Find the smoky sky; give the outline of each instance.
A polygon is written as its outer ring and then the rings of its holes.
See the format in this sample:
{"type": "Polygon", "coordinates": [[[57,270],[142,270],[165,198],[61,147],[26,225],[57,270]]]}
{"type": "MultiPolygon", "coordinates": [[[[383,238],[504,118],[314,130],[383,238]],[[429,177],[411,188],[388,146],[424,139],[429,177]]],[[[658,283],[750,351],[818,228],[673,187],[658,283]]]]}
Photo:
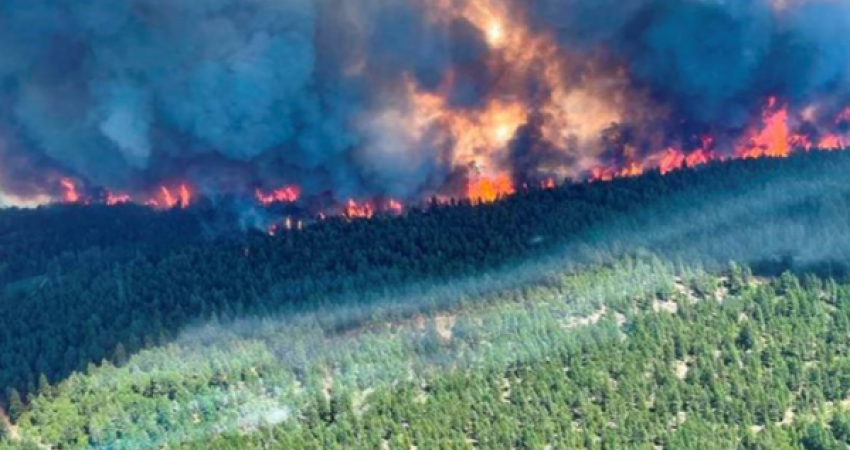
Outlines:
{"type": "MultiPolygon", "coordinates": [[[[308,194],[327,193],[337,198],[382,195],[410,199],[436,191],[459,169],[452,166],[451,141],[436,130],[409,132],[411,104],[404,87],[412,81],[423,91],[437,90],[450,72],[456,81],[447,95],[453,108],[473,108],[491,95],[490,86],[499,75],[483,61],[489,51],[483,32],[464,19],[435,20],[432,0],[118,0],[6,0],[0,3],[0,180],[4,192],[31,196],[51,189],[59,176],[71,176],[90,186],[134,190],[177,179],[189,179],[195,186],[212,190],[250,186],[301,185],[308,194]]],[[[791,2],[782,10],[769,1],[676,0],[502,0],[535,30],[552,34],[569,54],[605,55],[627,69],[632,86],[675,114],[671,124],[739,131],[767,95],[777,95],[798,106],[818,101],[837,111],[849,100],[850,2],[822,0],[791,2]]],[[[516,152],[511,148],[514,160],[534,163],[516,152]]]]}

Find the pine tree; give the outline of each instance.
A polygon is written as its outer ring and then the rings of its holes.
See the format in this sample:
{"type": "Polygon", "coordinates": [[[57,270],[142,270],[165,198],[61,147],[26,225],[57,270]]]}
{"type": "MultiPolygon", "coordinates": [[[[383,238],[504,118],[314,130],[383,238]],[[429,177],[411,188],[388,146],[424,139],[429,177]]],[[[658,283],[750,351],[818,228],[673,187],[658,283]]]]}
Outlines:
{"type": "Polygon", "coordinates": [[[39,395],[44,396],[49,396],[52,394],[52,390],[51,386],[47,377],[44,373],[40,373],[38,380],[38,391],[39,395]]]}
{"type": "Polygon", "coordinates": [[[113,358],[116,366],[122,366],[127,363],[128,359],[128,355],[126,349],[122,343],[118,343],[115,350],[113,358]]]}
{"type": "Polygon", "coordinates": [[[25,407],[19,392],[15,389],[11,389],[9,396],[9,406],[8,410],[10,418],[13,422],[17,422],[23,413],[25,409],[25,407]]]}

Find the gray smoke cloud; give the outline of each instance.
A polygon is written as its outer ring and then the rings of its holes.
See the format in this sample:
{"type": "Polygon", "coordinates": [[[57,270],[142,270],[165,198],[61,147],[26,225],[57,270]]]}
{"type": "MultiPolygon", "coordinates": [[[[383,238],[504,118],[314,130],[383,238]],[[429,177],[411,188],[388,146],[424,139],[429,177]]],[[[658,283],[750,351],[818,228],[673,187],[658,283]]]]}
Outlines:
{"type": "MultiPolygon", "coordinates": [[[[375,2],[355,8],[342,2],[302,0],[268,1],[177,0],[96,1],[83,4],[51,0],[15,1],[0,4],[0,78],[5,96],[4,119],[21,140],[13,151],[20,155],[32,153],[45,157],[54,166],[96,184],[118,186],[130,180],[182,172],[193,160],[215,160],[258,165],[253,176],[284,179],[317,176],[327,185],[318,187],[350,191],[365,187],[364,169],[377,171],[374,190],[401,190],[397,178],[408,180],[421,168],[432,170],[434,164],[422,155],[408,155],[409,145],[382,170],[376,169],[387,151],[361,149],[370,129],[357,131],[356,122],[381,100],[375,81],[343,74],[358,55],[367,52],[389,81],[409,71],[424,79],[437,77],[442,68],[433,63],[448,54],[448,43],[437,31],[424,28],[416,5],[405,2],[375,2]],[[354,32],[353,38],[339,35],[354,32]]],[[[420,188],[422,180],[408,189],[420,188]]]]}
{"type": "MultiPolygon", "coordinates": [[[[484,32],[465,20],[434,20],[435,4],[425,0],[147,0],[66,2],[61,0],[7,0],[0,4],[0,185],[6,194],[29,197],[54,191],[60,176],[71,176],[89,186],[135,191],[177,179],[188,179],[201,190],[215,191],[297,184],[309,195],[329,195],[338,200],[354,196],[386,196],[412,200],[437,191],[460,169],[452,164],[451,141],[439,130],[410,130],[412,106],[405,90],[411,79],[422,91],[437,90],[449,75],[455,77],[450,92],[444,93],[454,108],[472,108],[496,94],[492,90],[501,69],[485,62],[488,50],[484,32]]],[[[814,101],[825,101],[824,120],[833,117],[849,100],[850,3],[829,0],[793,2],[783,9],[768,1],[674,0],[604,1],[560,0],[492,0],[493,4],[507,4],[514,16],[530,21],[532,29],[554,34],[565,53],[605,58],[627,68],[633,89],[648,92],[647,100],[674,111],[668,123],[652,123],[666,134],[689,136],[694,129],[736,134],[759,109],[766,95],[776,95],[802,108],[814,101]]],[[[536,158],[521,155],[540,145],[511,149],[523,172],[538,170],[536,158]]],[[[578,68],[567,77],[581,77],[583,68],[578,68]]],[[[533,87],[537,80],[518,80],[533,87]]]]}

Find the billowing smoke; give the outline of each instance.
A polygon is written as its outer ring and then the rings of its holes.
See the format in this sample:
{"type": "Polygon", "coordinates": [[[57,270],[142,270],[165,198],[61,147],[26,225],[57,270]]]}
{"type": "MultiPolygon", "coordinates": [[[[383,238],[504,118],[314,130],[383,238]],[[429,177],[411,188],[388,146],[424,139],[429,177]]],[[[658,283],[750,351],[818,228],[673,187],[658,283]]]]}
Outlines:
{"type": "Polygon", "coordinates": [[[850,2],[835,0],[599,0],[135,0],[117,1],[5,0],[0,7],[0,202],[46,201],[52,198],[151,199],[154,204],[174,205],[184,186],[194,193],[250,195],[296,185],[301,198],[337,202],[374,199],[411,201],[435,195],[491,198],[520,184],[553,179],[631,175],[653,167],[668,170],[722,156],[783,156],[795,148],[844,148],[850,141],[850,36],[850,2]]]}

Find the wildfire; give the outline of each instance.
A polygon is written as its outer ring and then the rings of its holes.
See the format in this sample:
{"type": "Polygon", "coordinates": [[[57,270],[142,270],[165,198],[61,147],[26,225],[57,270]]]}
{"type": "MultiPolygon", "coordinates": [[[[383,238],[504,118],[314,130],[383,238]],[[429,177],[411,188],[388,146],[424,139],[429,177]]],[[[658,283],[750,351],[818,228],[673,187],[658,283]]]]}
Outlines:
{"type": "MultiPolygon", "coordinates": [[[[751,140],[740,147],[736,152],[736,157],[745,158],[774,157],[787,157],[795,150],[809,150],[816,148],[827,150],[836,150],[845,148],[846,137],[832,132],[825,132],[818,138],[792,130],[792,119],[787,106],[779,106],[779,101],[771,96],[763,114],[763,123],[761,129],[750,130],[751,140]]],[[[813,107],[803,111],[801,115],[801,120],[811,123],[813,114],[813,107]]],[[[842,125],[850,110],[845,110],[833,121],[837,125],[842,125]]]]}
{"type": "Polygon", "coordinates": [[[81,197],[73,180],[68,178],[64,178],[59,181],[63,190],[63,201],[67,203],[76,203],[80,201],[81,197]]]}
{"type": "Polygon", "coordinates": [[[438,88],[423,88],[408,78],[408,93],[413,111],[406,123],[416,131],[410,134],[419,138],[436,129],[447,137],[440,142],[449,142],[454,166],[481,168],[487,175],[472,175],[467,187],[466,197],[484,204],[514,192],[509,165],[512,144],[519,130],[530,123],[533,114],[540,134],[535,138],[563,155],[564,160],[578,162],[545,168],[557,176],[586,177],[597,180],[636,176],[654,168],[665,174],[684,167],[693,167],[729,156],[737,158],[785,157],[797,149],[842,149],[848,141],[841,135],[821,129],[816,137],[796,130],[798,123],[807,121],[797,116],[777,97],[768,98],[761,116],[738,138],[723,137],[724,142],[737,140],[733,148],[715,148],[718,138],[703,136],[701,146],[693,148],[663,142],[667,138],[643,136],[644,143],[631,143],[627,137],[615,142],[617,157],[607,156],[613,146],[604,136],[617,124],[670,120],[670,112],[660,108],[642,107],[635,111],[634,104],[649,105],[644,93],[631,89],[628,67],[589,63],[584,56],[561,47],[551,34],[530,27],[523,11],[510,8],[510,3],[497,0],[434,0],[434,21],[464,20],[479,29],[490,48],[486,63],[490,72],[500,75],[487,86],[490,94],[476,107],[457,107],[449,99],[458,74],[451,70],[438,88]],[[570,77],[575,67],[581,67],[582,77],[570,77]],[[644,149],[648,142],[657,142],[657,149],[644,149]]]}
{"type": "MultiPolygon", "coordinates": [[[[588,67],[582,70],[599,70],[600,76],[571,77],[573,65],[585,65],[585,58],[578,54],[573,55],[560,48],[554,36],[531,27],[521,11],[500,0],[437,0],[433,3],[434,21],[464,20],[480,30],[490,49],[484,60],[489,72],[499,75],[486,86],[489,93],[482,103],[471,107],[457,107],[450,99],[459,74],[449,71],[438,88],[421,88],[411,77],[407,79],[407,94],[412,111],[386,115],[390,117],[407,116],[395,124],[408,128],[408,135],[417,139],[435,134],[443,137],[437,144],[450,146],[453,167],[477,167],[489,175],[474,176],[467,190],[467,197],[476,201],[488,202],[515,191],[513,184],[503,173],[511,172],[508,167],[517,132],[533,120],[541,135],[540,139],[561,152],[565,159],[574,159],[569,155],[580,151],[588,162],[595,159],[590,150],[599,151],[602,134],[626,115],[626,97],[621,88],[627,81],[626,71],[616,71],[612,74],[605,68],[588,67]]],[[[549,172],[560,177],[579,177],[586,172],[578,167],[550,167],[549,172]]],[[[636,161],[627,168],[607,169],[613,176],[636,174],[643,170],[636,161]]]]}
{"type": "Polygon", "coordinates": [[[753,131],[753,136],[750,141],[737,150],[736,155],[743,158],[776,157],[784,157],[789,155],[793,144],[805,146],[805,141],[790,133],[788,123],[789,117],[787,107],[777,108],[777,101],[776,97],[771,97],[763,115],[764,125],[762,129],[753,131]]]}
{"type": "Polygon", "coordinates": [[[387,207],[387,211],[392,214],[396,215],[400,215],[404,213],[404,206],[401,202],[392,199],[388,201],[387,207]]]}
{"type": "Polygon", "coordinates": [[[669,148],[663,155],[658,166],[659,171],[664,174],[687,167],[694,167],[705,164],[713,160],[717,159],[710,150],[711,140],[709,139],[704,143],[705,147],[693,151],[687,154],[673,148],[669,148]]]}
{"type": "Polygon", "coordinates": [[[192,197],[189,187],[185,184],[182,184],[174,191],[165,186],[161,186],[159,190],[159,194],[158,198],[151,198],[144,204],[157,208],[162,208],[171,209],[178,206],[182,208],[186,208],[190,206],[192,197]]]}
{"type": "MultiPolygon", "coordinates": [[[[359,202],[353,199],[349,199],[342,208],[341,215],[348,219],[369,219],[374,217],[379,214],[394,215],[400,215],[404,213],[404,205],[399,201],[392,199],[382,201],[376,200],[372,200],[359,202]]],[[[324,221],[325,215],[320,212],[319,219],[324,221]]]]}
{"type": "Polygon", "coordinates": [[[366,219],[373,217],[375,213],[373,205],[369,202],[359,203],[352,199],[349,199],[345,206],[343,214],[346,218],[351,219],[365,218],[366,219]]]}
{"type": "Polygon", "coordinates": [[[498,47],[502,45],[506,39],[504,26],[502,24],[498,19],[492,19],[490,23],[487,28],[487,40],[490,45],[494,47],[498,47]]]}
{"type": "Polygon", "coordinates": [[[130,196],[125,194],[115,194],[111,192],[107,192],[105,201],[107,205],[112,206],[120,204],[130,203],[132,201],[130,196]]]}
{"type": "Polygon", "coordinates": [[[255,191],[255,198],[260,203],[267,206],[276,203],[294,203],[300,198],[300,189],[296,186],[288,186],[282,188],[273,190],[269,192],[265,192],[258,188],[255,191]]]}
{"type": "Polygon", "coordinates": [[[818,143],[818,148],[826,150],[838,150],[847,147],[842,137],[834,134],[830,134],[821,138],[818,143]]]}
{"type": "Polygon", "coordinates": [[[304,227],[304,222],[299,219],[294,219],[291,217],[286,217],[282,222],[271,224],[267,229],[267,234],[271,236],[275,236],[283,230],[289,231],[298,230],[302,230],[304,227]]]}
{"type": "MultiPolygon", "coordinates": [[[[738,147],[734,150],[733,157],[748,159],[768,157],[779,158],[787,157],[797,150],[811,150],[815,148],[826,150],[837,150],[845,148],[850,136],[831,133],[824,133],[817,141],[805,134],[793,131],[791,115],[787,106],[781,105],[776,98],[772,97],[768,100],[761,117],[762,123],[751,126],[738,147]]],[[[640,175],[647,170],[657,168],[663,175],[686,166],[693,167],[724,158],[713,150],[714,140],[710,135],[702,138],[703,143],[701,148],[685,153],[675,148],[668,148],[657,157],[652,153],[642,160],[628,161],[625,165],[596,167],[591,170],[590,178],[594,180],[609,180],[614,178],[640,175]]],[[[836,126],[845,123],[850,116],[850,108],[841,113],[835,121],[836,126]]],[[[810,122],[814,113],[810,110],[803,112],[801,119],[810,122]]]]}
{"type": "MultiPolygon", "coordinates": [[[[850,143],[850,136],[843,136],[835,133],[827,132],[818,140],[818,147],[825,150],[838,150],[847,148],[850,143]]],[[[850,123],[850,106],[841,112],[834,122],[837,127],[847,128],[850,123]]]]}
{"type": "Polygon", "coordinates": [[[662,174],[665,174],[680,168],[685,164],[686,156],[678,150],[672,148],[667,150],[667,151],[662,158],[659,168],[662,174]]]}
{"type": "MultiPolygon", "coordinates": [[[[660,103],[630,75],[630,61],[600,49],[598,53],[566,48],[558,31],[537,27],[518,2],[506,0],[429,0],[425,19],[449,29],[460,22],[475,28],[481,44],[474,61],[461,62],[421,83],[415,73],[376,73],[376,79],[387,77],[392,90],[370,105],[370,109],[354,119],[367,132],[364,148],[384,138],[376,155],[393,159],[388,165],[427,163],[467,177],[466,187],[444,186],[434,190],[445,196],[463,197],[475,203],[489,203],[514,193],[521,180],[541,180],[541,188],[554,188],[556,178],[603,180],[636,176],[654,169],[663,174],[728,158],[786,157],[798,150],[846,148],[850,142],[850,107],[831,120],[837,109],[826,101],[803,106],[788,102],[781,91],[766,99],[759,115],[755,107],[748,122],[741,125],[695,123],[676,109],[677,103],[660,103]],[[457,100],[473,86],[473,101],[457,100]],[[706,136],[687,135],[694,128],[706,136]],[[683,123],[680,136],[675,127],[683,123]]],[[[137,201],[159,208],[187,207],[194,200],[189,184],[174,185],[172,180],[166,185],[132,195],[107,193],[101,201],[109,205],[137,201]]],[[[353,219],[370,218],[381,213],[403,214],[404,204],[379,195],[315,209],[353,219]]],[[[249,184],[233,188],[264,206],[300,202],[303,193],[297,184],[270,189],[249,184]]],[[[63,178],[50,197],[71,203],[89,200],[71,178],[63,178]]],[[[366,50],[345,65],[345,74],[367,80],[375,64],[366,50]]],[[[779,12],[809,0],[770,0],[779,12]]],[[[424,196],[431,195],[432,178],[410,190],[424,196]]],[[[288,219],[274,226],[274,230],[300,227],[288,219]]]]}
{"type": "Polygon", "coordinates": [[[504,158],[508,150],[508,145],[518,129],[526,123],[528,113],[525,105],[516,99],[491,99],[480,110],[458,110],[451,107],[448,100],[439,94],[420,90],[413,81],[408,80],[407,87],[413,109],[410,134],[417,137],[422,136],[432,129],[440,129],[448,136],[446,140],[451,142],[454,166],[492,166],[499,165],[493,161],[504,158]]]}
{"type": "Polygon", "coordinates": [[[503,197],[513,194],[515,190],[511,177],[507,173],[494,176],[480,176],[469,180],[467,197],[471,200],[482,203],[491,203],[503,197]]]}

